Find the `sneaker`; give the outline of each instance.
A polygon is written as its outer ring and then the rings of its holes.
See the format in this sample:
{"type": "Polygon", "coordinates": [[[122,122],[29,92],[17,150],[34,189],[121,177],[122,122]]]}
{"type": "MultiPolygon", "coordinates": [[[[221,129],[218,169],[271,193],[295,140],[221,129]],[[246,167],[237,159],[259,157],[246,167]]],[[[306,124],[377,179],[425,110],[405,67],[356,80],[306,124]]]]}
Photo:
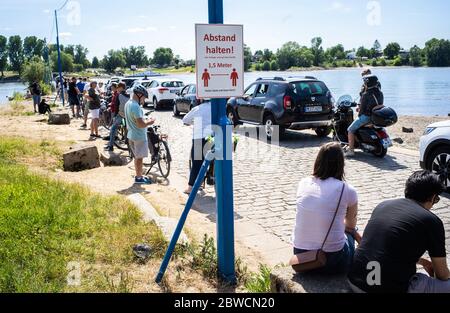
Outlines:
{"type": "Polygon", "coordinates": [[[85,129],[88,127],[86,126],[88,125],[84,124],[80,126],[80,128],[85,129]]]}
{"type": "Polygon", "coordinates": [[[141,178],[136,177],[135,180],[135,184],[144,184],[148,185],[152,184],[152,181],[147,177],[139,177],[141,178]]]}
{"type": "Polygon", "coordinates": [[[345,157],[354,157],[355,155],[355,154],[354,150],[348,149],[345,153],[345,157]]]}
{"type": "Polygon", "coordinates": [[[104,150],[109,152],[113,152],[114,150],[114,148],[108,145],[104,147],[104,150]]]}
{"type": "Polygon", "coordinates": [[[110,140],[110,136],[105,136],[101,138],[105,141],[109,141],[110,140]]]}
{"type": "Polygon", "coordinates": [[[89,140],[95,140],[96,138],[97,137],[93,134],[91,134],[89,138],[89,140]]]}

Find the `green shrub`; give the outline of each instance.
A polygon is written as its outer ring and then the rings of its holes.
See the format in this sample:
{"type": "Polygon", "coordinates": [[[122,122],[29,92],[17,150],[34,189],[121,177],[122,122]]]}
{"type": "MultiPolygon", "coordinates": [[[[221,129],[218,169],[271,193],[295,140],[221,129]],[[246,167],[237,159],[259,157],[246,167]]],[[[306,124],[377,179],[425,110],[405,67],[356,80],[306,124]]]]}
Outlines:
{"type": "Polygon", "coordinates": [[[376,59],[373,59],[371,63],[372,66],[374,67],[378,66],[378,64],[376,59]]]}
{"type": "Polygon", "coordinates": [[[395,58],[393,62],[393,65],[396,66],[401,66],[403,65],[403,61],[401,57],[400,58],[399,56],[395,58]]]}
{"type": "Polygon", "coordinates": [[[15,101],[21,101],[25,100],[25,97],[23,93],[16,91],[15,91],[12,96],[12,100],[15,101]]]}
{"type": "Polygon", "coordinates": [[[380,65],[382,66],[386,66],[387,64],[386,60],[383,58],[382,60],[381,58],[380,65]]]}
{"type": "Polygon", "coordinates": [[[256,293],[267,293],[271,291],[271,287],[270,276],[271,270],[267,266],[260,264],[259,271],[259,273],[251,275],[250,280],[249,278],[245,284],[245,286],[249,292],[256,293]]]}
{"type": "Polygon", "coordinates": [[[41,86],[42,94],[45,95],[50,95],[52,92],[52,86],[48,84],[42,83],[39,85],[41,86]]]}
{"type": "Polygon", "coordinates": [[[84,66],[81,64],[74,64],[73,67],[73,71],[77,73],[82,72],[84,70],[84,66]]]}
{"type": "Polygon", "coordinates": [[[262,67],[260,63],[256,63],[255,66],[255,71],[261,71],[262,69],[262,67]]]}
{"type": "Polygon", "coordinates": [[[262,66],[262,70],[265,71],[270,71],[270,63],[269,61],[265,61],[262,66]]]}
{"type": "Polygon", "coordinates": [[[275,60],[271,61],[270,66],[271,71],[278,71],[279,67],[277,62],[278,61],[275,60]]]}

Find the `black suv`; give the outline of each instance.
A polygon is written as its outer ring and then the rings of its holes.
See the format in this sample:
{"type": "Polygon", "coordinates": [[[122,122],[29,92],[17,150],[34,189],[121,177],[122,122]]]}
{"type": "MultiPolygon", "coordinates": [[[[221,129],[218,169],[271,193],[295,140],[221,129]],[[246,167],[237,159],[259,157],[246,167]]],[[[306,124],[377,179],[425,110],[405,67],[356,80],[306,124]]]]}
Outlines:
{"type": "Polygon", "coordinates": [[[279,126],[280,138],[286,129],[293,129],[297,130],[308,129],[314,129],[317,135],[323,137],[327,136],[331,131],[331,127],[333,115],[334,100],[328,88],[322,81],[310,76],[284,78],[278,77],[264,79],[266,78],[260,78],[246,89],[243,97],[235,98],[231,98],[227,104],[227,113],[228,117],[235,125],[243,123],[247,123],[259,125],[264,125],[266,135],[271,139],[275,124],[279,126]]]}

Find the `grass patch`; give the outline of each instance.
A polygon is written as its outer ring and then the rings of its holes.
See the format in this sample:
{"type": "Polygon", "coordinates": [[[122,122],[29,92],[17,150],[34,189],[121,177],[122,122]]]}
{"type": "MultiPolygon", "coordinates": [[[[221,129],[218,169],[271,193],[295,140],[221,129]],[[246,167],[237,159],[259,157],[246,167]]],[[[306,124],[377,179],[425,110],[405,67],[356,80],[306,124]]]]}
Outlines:
{"type": "Polygon", "coordinates": [[[162,257],[166,243],[159,229],[152,223],[143,223],[140,211],[122,197],[104,197],[93,193],[80,185],[64,183],[32,173],[24,166],[17,163],[23,157],[30,157],[41,152],[52,150],[52,143],[44,141],[37,143],[27,144],[23,139],[0,139],[0,292],[55,292],[78,291],[130,291],[132,287],[127,271],[130,265],[136,262],[131,247],[136,243],[146,242],[154,248],[153,257],[162,257]],[[69,287],[67,281],[71,261],[82,267],[81,286],[69,287]],[[109,278],[112,270],[116,273],[123,273],[119,281],[109,278]],[[103,276],[103,283],[99,283],[99,276],[103,276]]]}
{"type": "Polygon", "coordinates": [[[157,69],[152,69],[154,72],[162,74],[170,74],[189,73],[194,73],[195,71],[195,66],[188,66],[184,67],[179,67],[178,69],[174,67],[165,68],[157,69]]]}
{"type": "Polygon", "coordinates": [[[7,116],[32,116],[35,114],[32,109],[32,103],[28,101],[24,100],[13,100],[6,106],[0,110],[0,115],[7,116]]]}
{"type": "Polygon", "coordinates": [[[266,266],[261,264],[259,268],[259,273],[255,273],[250,275],[250,278],[246,281],[245,286],[248,291],[254,293],[267,293],[271,292],[271,286],[270,277],[271,269],[266,266]]]}
{"type": "Polygon", "coordinates": [[[2,137],[4,138],[0,138],[0,159],[4,162],[8,162],[23,163],[36,166],[47,169],[54,170],[58,168],[62,168],[62,149],[56,142],[47,140],[33,141],[22,138],[2,137]]]}

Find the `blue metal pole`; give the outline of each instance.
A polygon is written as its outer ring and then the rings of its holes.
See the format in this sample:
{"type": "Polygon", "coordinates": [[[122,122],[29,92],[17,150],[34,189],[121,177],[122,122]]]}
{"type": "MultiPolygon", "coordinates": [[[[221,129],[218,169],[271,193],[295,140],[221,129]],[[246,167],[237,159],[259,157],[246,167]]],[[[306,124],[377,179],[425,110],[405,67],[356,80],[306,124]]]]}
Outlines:
{"type": "Polygon", "coordinates": [[[57,40],[58,61],[58,66],[60,82],[60,86],[61,96],[63,107],[65,106],[64,93],[64,89],[62,73],[61,53],[60,49],[59,36],[59,31],[57,14],[57,10],[55,10],[55,20],[56,24],[57,40]]]}
{"type": "MultiPolygon", "coordinates": [[[[215,169],[217,220],[216,218],[217,236],[218,266],[219,274],[227,281],[232,283],[236,282],[235,267],[234,240],[234,221],[233,198],[233,183],[232,160],[227,158],[227,151],[231,151],[232,147],[232,139],[231,128],[226,126],[230,123],[226,116],[226,99],[213,99],[211,102],[212,124],[220,127],[222,131],[220,136],[215,136],[216,155],[219,154],[221,158],[215,160],[215,169]]],[[[209,24],[223,24],[223,0],[208,0],[209,8],[209,24]]]]}
{"type": "Polygon", "coordinates": [[[208,152],[193,187],[192,191],[190,194],[184,210],[180,218],[167,250],[157,276],[155,282],[159,284],[162,280],[178,240],[190,210],[191,209],[195,199],[198,191],[205,177],[207,171],[213,158],[212,152],[208,152]]]}

